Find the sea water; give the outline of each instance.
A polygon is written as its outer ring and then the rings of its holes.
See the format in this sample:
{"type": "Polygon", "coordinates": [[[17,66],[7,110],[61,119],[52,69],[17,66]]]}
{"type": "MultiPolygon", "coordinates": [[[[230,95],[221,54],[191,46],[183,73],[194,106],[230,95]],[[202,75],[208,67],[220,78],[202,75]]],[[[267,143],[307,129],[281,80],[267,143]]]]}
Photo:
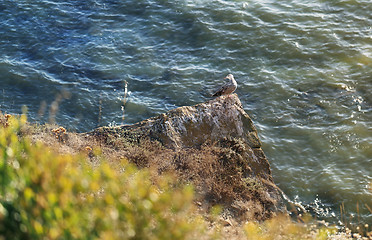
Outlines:
{"type": "Polygon", "coordinates": [[[237,93],[246,111],[254,120],[273,171],[274,180],[292,201],[296,201],[314,213],[317,218],[337,222],[341,219],[340,206],[344,206],[344,212],[351,221],[372,224],[372,190],[372,6],[371,0],[234,0],[85,0],[34,0],[0,0],[0,111],[13,114],[21,113],[22,106],[27,106],[29,119],[40,123],[53,121],[73,131],[84,132],[103,125],[131,124],[180,106],[196,104],[210,99],[210,93],[223,83],[223,78],[229,73],[233,73],[238,83],[237,93]],[[124,112],[122,108],[126,81],[128,91],[124,112]]]}

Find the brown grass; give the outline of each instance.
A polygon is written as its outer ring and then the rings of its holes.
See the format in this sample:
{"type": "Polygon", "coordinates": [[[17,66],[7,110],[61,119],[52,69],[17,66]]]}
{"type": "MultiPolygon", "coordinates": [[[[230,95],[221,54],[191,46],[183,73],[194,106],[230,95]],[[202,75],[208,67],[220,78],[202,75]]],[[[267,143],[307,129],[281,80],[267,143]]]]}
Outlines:
{"type": "MultiPolygon", "coordinates": [[[[192,148],[186,148],[178,150],[169,149],[161,145],[158,141],[144,137],[132,136],[122,137],[115,134],[90,134],[69,132],[64,128],[59,126],[46,124],[47,125],[28,125],[22,129],[22,135],[27,136],[34,142],[41,142],[63,154],[85,154],[90,162],[98,164],[102,156],[112,162],[118,162],[122,159],[126,159],[141,168],[152,168],[155,182],[157,176],[167,173],[174,174],[179,180],[179,184],[186,184],[191,183],[195,186],[197,194],[197,200],[201,209],[208,211],[215,205],[221,205],[228,215],[239,221],[252,220],[264,220],[272,216],[275,202],[267,193],[267,186],[258,178],[253,177],[251,168],[241,155],[241,146],[232,146],[226,142],[205,144],[198,149],[192,148]]],[[[0,115],[0,124],[6,127],[10,115],[0,115]]]]}
{"type": "Polygon", "coordinates": [[[0,127],[8,127],[9,123],[9,119],[13,116],[12,115],[8,114],[2,114],[1,110],[0,112],[0,127]]]}
{"type": "MultiPolygon", "coordinates": [[[[122,159],[126,159],[134,163],[139,167],[152,169],[152,180],[157,182],[157,176],[167,173],[175,175],[179,181],[174,185],[192,183],[195,187],[197,194],[196,204],[208,219],[212,215],[208,214],[214,211],[214,206],[220,205],[222,210],[216,219],[211,219],[211,231],[220,231],[225,239],[269,239],[270,234],[278,234],[270,231],[271,227],[264,231],[258,233],[257,237],[252,238],[251,225],[245,225],[246,221],[266,220],[275,215],[275,200],[270,197],[267,190],[272,188],[267,181],[254,176],[251,168],[240,153],[244,150],[242,145],[233,141],[224,141],[217,143],[209,143],[202,145],[199,149],[193,148],[186,148],[179,150],[168,149],[156,141],[143,137],[136,138],[132,136],[122,137],[114,134],[110,135],[96,135],[81,133],[72,133],[61,127],[47,124],[48,125],[28,125],[22,129],[21,134],[28,137],[34,142],[41,142],[63,154],[84,154],[91,163],[98,164],[101,160],[101,156],[113,163],[118,162],[122,159]]],[[[0,114],[0,126],[6,127],[11,116],[0,114]]],[[[346,233],[339,237],[328,239],[349,239],[350,233],[346,233]]],[[[257,231],[261,231],[262,225],[253,225],[257,231]]],[[[299,236],[294,235],[294,240],[299,236]]],[[[287,226],[293,226],[289,222],[287,226]]]]}

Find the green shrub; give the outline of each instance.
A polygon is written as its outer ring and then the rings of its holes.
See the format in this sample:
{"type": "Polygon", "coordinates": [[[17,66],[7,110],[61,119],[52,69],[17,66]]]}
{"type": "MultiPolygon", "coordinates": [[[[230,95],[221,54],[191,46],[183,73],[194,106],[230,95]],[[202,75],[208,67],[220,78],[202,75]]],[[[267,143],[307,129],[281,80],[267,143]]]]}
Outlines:
{"type": "Polygon", "coordinates": [[[201,233],[204,225],[202,219],[194,216],[192,207],[193,189],[189,186],[175,188],[172,184],[172,178],[168,177],[156,178],[156,184],[152,181],[150,172],[144,169],[139,170],[124,160],[119,164],[113,165],[103,161],[98,167],[92,167],[83,155],[61,155],[41,144],[32,144],[25,138],[19,136],[20,130],[27,120],[22,116],[20,120],[12,119],[0,128],[0,237],[7,239],[177,239],[193,238],[201,233]]]}

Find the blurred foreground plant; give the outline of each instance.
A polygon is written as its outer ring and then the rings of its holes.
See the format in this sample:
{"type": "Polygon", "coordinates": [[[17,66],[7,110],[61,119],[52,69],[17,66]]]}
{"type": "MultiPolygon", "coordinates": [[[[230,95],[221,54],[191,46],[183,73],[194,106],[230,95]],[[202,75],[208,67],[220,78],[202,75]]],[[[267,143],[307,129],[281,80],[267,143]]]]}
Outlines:
{"type": "MultiPolygon", "coordinates": [[[[332,239],[331,235],[336,233],[336,228],[331,228],[319,227],[310,224],[312,219],[310,216],[305,216],[303,220],[308,223],[306,224],[293,222],[288,215],[279,215],[262,223],[252,222],[248,222],[244,227],[245,232],[247,239],[252,240],[261,240],[284,239],[312,239],[321,240],[332,239]]],[[[349,238],[339,237],[336,239],[347,239],[349,238]]]]}
{"type": "Polygon", "coordinates": [[[172,188],[172,178],[166,176],[158,179],[157,184],[151,182],[151,173],[146,170],[138,170],[132,165],[124,161],[114,167],[103,161],[99,166],[94,168],[88,164],[84,156],[61,155],[39,143],[33,145],[25,138],[19,136],[20,130],[27,120],[24,116],[19,119],[13,118],[8,119],[8,124],[0,126],[0,238],[11,239],[160,239],[184,239],[193,238],[201,233],[201,229],[205,229],[202,219],[194,216],[192,208],[193,190],[190,186],[172,188]]]}

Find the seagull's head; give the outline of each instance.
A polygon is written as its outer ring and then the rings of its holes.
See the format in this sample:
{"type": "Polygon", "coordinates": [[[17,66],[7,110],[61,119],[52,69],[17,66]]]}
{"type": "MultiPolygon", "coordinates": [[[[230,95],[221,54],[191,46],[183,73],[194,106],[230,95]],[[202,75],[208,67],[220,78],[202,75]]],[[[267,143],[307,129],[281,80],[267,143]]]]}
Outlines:
{"type": "Polygon", "coordinates": [[[225,78],[225,80],[227,80],[231,81],[235,80],[233,75],[232,74],[228,74],[225,78]]]}

